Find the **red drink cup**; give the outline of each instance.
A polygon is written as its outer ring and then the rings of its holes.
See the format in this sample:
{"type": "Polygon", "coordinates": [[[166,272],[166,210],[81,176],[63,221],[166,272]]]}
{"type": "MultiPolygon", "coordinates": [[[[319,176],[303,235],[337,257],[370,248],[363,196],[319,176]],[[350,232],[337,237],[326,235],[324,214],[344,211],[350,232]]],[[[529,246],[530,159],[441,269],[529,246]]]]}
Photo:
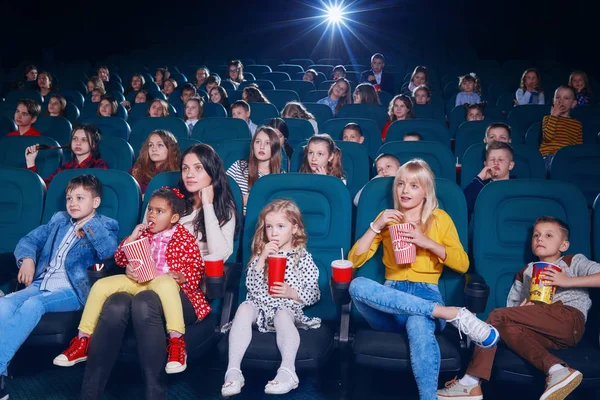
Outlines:
{"type": "Polygon", "coordinates": [[[268,257],[268,282],[269,292],[271,295],[274,294],[271,289],[275,282],[284,282],[285,273],[287,261],[287,256],[285,255],[274,254],[269,256],[268,257]]]}
{"type": "Polygon", "coordinates": [[[156,266],[154,261],[151,256],[150,243],[148,238],[144,237],[133,242],[126,244],[121,247],[126,256],[128,261],[134,268],[138,275],[138,282],[143,283],[151,280],[156,277],[156,266]]]}
{"type": "Polygon", "coordinates": [[[401,265],[404,264],[409,264],[416,261],[416,248],[414,244],[404,241],[405,238],[401,235],[401,231],[414,229],[413,225],[409,223],[402,224],[389,225],[389,229],[396,263],[401,265]]]}
{"type": "Polygon", "coordinates": [[[208,277],[219,277],[223,276],[224,272],[224,260],[216,256],[210,254],[202,258],[204,262],[205,268],[205,275],[208,277]]]}
{"type": "Polygon", "coordinates": [[[353,264],[350,260],[336,260],[331,263],[332,271],[332,277],[335,282],[342,283],[348,283],[352,280],[353,264]]]}

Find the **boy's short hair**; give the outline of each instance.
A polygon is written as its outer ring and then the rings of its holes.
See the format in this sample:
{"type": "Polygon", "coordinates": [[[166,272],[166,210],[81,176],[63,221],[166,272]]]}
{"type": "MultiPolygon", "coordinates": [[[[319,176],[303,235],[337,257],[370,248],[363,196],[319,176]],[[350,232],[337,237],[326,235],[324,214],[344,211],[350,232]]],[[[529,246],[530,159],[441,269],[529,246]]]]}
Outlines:
{"type": "Polygon", "coordinates": [[[17,105],[24,105],[27,109],[28,112],[32,118],[39,116],[41,112],[41,106],[31,99],[22,99],[18,101],[17,105]]]}
{"type": "Polygon", "coordinates": [[[567,85],[561,85],[556,89],[555,94],[556,95],[560,89],[565,89],[571,91],[574,100],[577,99],[576,93],[575,89],[571,86],[567,85]]]}
{"type": "Polygon", "coordinates": [[[68,183],[66,187],[65,193],[68,193],[74,189],[81,186],[85,190],[91,192],[93,197],[102,197],[102,192],[103,188],[102,184],[99,179],[95,176],[91,174],[85,174],[74,177],[68,183]]]}
{"type": "Polygon", "coordinates": [[[398,163],[400,165],[401,165],[400,161],[395,155],[388,153],[383,153],[379,155],[378,155],[374,161],[374,166],[376,166],[377,162],[382,159],[384,158],[388,158],[392,159],[398,163]]]}
{"type": "Polygon", "coordinates": [[[181,87],[181,91],[183,94],[183,91],[187,90],[191,90],[195,93],[196,93],[196,89],[193,84],[192,84],[188,82],[188,83],[183,84],[181,87]]]}
{"type": "Polygon", "coordinates": [[[514,160],[514,151],[511,145],[505,142],[493,141],[486,146],[485,159],[486,160],[487,160],[492,150],[503,150],[507,151],[510,155],[511,160],[514,160]]]}
{"type": "Polygon", "coordinates": [[[404,140],[407,137],[416,137],[419,141],[423,141],[423,138],[421,134],[417,132],[407,132],[403,137],[404,140]]]}
{"type": "Polygon", "coordinates": [[[312,69],[308,69],[304,72],[307,73],[308,73],[312,75],[313,76],[313,80],[316,80],[318,76],[318,74],[316,70],[312,69]]]}
{"type": "Polygon", "coordinates": [[[511,138],[511,133],[512,129],[511,128],[508,124],[500,122],[494,122],[488,126],[485,133],[485,137],[487,137],[488,134],[491,129],[501,128],[505,129],[508,133],[509,139],[511,138]]]}
{"type": "Polygon", "coordinates": [[[359,136],[364,136],[363,132],[360,126],[356,123],[351,122],[351,123],[346,124],[343,129],[344,132],[346,129],[353,130],[359,133],[361,135],[359,136]]]}
{"type": "Polygon", "coordinates": [[[334,73],[339,71],[344,73],[345,74],[347,72],[345,67],[342,65],[338,65],[334,67],[332,71],[334,73]]]}
{"type": "Polygon", "coordinates": [[[216,83],[219,86],[221,82],[221,80],[219,76],[215,75],[210,75],[205,81],[205,86],[209,85],[207,84],[212,84],[216,83]]]}
{"type": "Polygon", "coordinates": [[[561,220],[555,217],[551,216],[539,216],[535,221],[533,225],[534,229],[539,223],[553,223],[557,224],[560,228],[560,230],[563,234],[565,240],[569,240],[570,232],[570,230],[568,224],[561,220]]]}
{"type": "Polygon", "coordinates": [[[371,62],[373,62],[376,58],[381,59],[385,64],[385,59],[383,55],[380,53],[374,53],[371,58],[371,62]]]}
{"type": "Polygon", "coordinates": [[[242,100],[236,100],[231,106],[232,111],[234,108],[241,107],[247,112],[250,112],[250,107],[248,103],[246,101],[242,100]]]}

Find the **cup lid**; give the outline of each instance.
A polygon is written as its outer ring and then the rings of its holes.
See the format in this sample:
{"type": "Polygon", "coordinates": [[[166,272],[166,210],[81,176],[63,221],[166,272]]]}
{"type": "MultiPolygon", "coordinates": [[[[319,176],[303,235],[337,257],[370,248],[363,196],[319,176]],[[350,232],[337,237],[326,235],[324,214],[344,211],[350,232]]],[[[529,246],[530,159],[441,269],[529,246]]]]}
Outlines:
{"type": "Polygon", "coordinates": [[[204,261],[211,261],[209,262],[216,261],[223,261],[223,259],[217,255],[213,254],[207,254],[207,255],[202,257],[204,261]]]}
{"type": "Polygon", "coordinates": [[[285,254],[280,254],[276,253],[278,254],[271,254],[267,257],[270,258],[287,258],[287,255],[285,254]]]}
{"type": "Polygon", "coordinates": [[[331,262],[332,267],[341,268],[351,268],[353,267],[353,263],[349,260],[335,260],[331,262]]]}

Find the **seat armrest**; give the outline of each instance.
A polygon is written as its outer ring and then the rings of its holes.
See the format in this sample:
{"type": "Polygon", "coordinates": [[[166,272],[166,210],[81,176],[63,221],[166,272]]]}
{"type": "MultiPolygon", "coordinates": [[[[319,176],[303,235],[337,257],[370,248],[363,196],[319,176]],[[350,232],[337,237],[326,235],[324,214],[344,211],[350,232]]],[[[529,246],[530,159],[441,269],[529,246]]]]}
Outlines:
{"type": "Polygon", "coordinates": [[[342,282],[337,282],[332,279],[330,281],[330,290],[332,298],[333,303],[339,306],[345,305],[349,303],[351,299],[350,300],[349,290],[350,282],[340,283],[342,282]]]}
{"type": "Polygon", "coordinates": [[[467,309],[474,313],[480,313],[485,311],[490,291],[489,287],[482,276],[472,273],[468,273],[464,275],[465,279],[465,289],[464,287],[465,304],[467,309]]]}
{"type": "Polygon", "coordinates": [[[224,281],[225,288],[225,292],[223,296],[223,301],[221,313],[220,323],[218,327],[219,333],[226,324],[230,322],[233,305],[235,297],[238,293],[242,269],[245,267],[240,263],[225,263],[224,267],[225,283],[224,281]]]}
{"type": "Polygon", "coordinates": [[[349,345],[350,341],[350,335],[349,331],[351,307],[352,303],[350,302],[341,306],[341,310],[340,323],[338,339],[338,343],[339,349],[343,351],[347,349],[349,345]]]}

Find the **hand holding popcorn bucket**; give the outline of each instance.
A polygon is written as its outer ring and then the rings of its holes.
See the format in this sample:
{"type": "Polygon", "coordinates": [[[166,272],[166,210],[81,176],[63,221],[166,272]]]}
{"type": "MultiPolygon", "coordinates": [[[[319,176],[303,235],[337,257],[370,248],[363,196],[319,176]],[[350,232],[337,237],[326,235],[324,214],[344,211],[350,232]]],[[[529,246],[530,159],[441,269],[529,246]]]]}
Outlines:
{"type": "Polygon", "coordinates": [[[529,295],[529,300],[533,302],[540,302],[548,304],[552,303],[555,293],[556,287],[542,277],[545,270],[548,270],[552,269],[559,272],[561,271],[561,267],[552,263],[540,262],[535,262],[533,265],[532,276],[529,295]]]}
{"type": "Polygon", "coordinates": [[[150,243],[148,238],[145,237],[124,245],[121,248],[125,254],[129,263],[130,263],[138,275],[138,282],[142,283],[150,281],[156,277],[156,266],[154,261],[151,256],[150,243]]]}
{"type": "Polygon", "coordinates": [[[396,263],[401,265],[404,264],[409,264],[416,261],[416,246],[412,243],[405,242],[405,237],[400,234],[404,230],[413,230],[415,226],[410,223],[405,223],[403,224],[398,224],[390,225],[389,229],[396,263]]]}

